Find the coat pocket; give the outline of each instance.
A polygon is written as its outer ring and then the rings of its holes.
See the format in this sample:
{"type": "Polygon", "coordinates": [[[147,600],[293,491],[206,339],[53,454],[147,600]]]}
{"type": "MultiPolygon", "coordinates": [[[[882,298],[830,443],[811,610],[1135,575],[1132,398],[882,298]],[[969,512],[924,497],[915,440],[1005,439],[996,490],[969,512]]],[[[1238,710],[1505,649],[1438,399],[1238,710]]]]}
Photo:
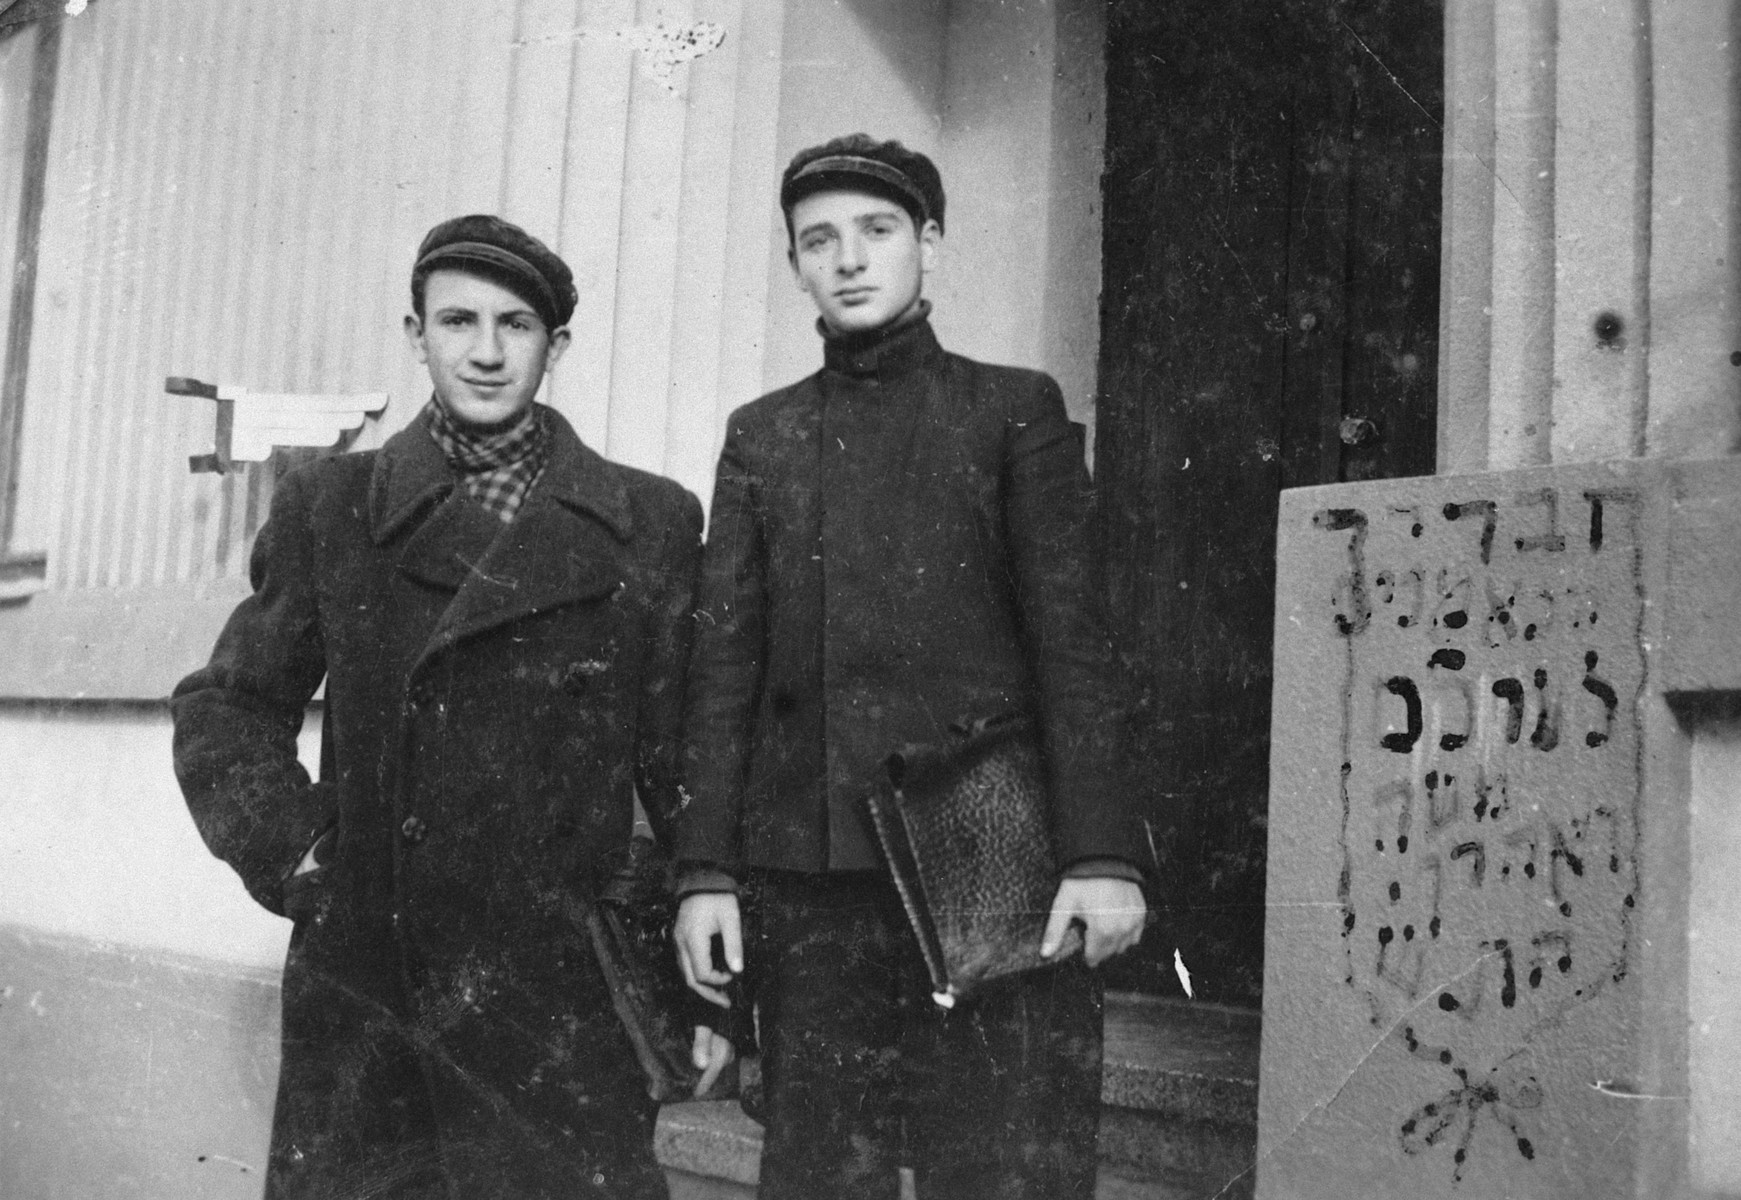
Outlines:
{"type": "Polygon", "coordinates": [[[299,870],[286,879],[282,886],[283,914],[299,926],[305,923],[323,924],[331,904],[332,881],[335,873],[335,866],[332,861],[337,841],[337,825],[324,831],[310,849],[307,856],[315,863],[311,870],[299,870]]]}
{"type": "Polygon", "coordinates": [[[324,923],[331,903],[330,868],[321,868],[288,878],[283,887],[283,914],[297,925],[324,923]]]}

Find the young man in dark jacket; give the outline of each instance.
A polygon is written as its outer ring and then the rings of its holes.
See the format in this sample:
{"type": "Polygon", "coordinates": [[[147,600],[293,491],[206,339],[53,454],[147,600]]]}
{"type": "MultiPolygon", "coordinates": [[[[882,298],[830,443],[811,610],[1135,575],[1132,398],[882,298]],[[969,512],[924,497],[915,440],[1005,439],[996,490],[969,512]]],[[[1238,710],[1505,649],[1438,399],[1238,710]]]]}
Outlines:
{"type": "Polygon", "coordinates": [[[786,170],[781,193],[796,281],[819,308],[824,369],[733,413],[721,456],[704,559],[700,626],[687,717],[689,803],[679,817],[679,959],[693,987],[711,997],[747,963],[758,1007],[768,1120],[759,1191],[764,1200],[896,1197],[900,1162],[913,1165],[920,1197],[1089,1197],[1093,1191],[1101,1058],[1101,993],[1089,967],[1137,942],[1146,912],[1130,850],[1139,843],[1118,769],[1124,710],[1088,547],[1089,481],[1056,384],[1040,372],[978,364],[940,349],[921,292],[943,234],[944,189],[928,158],[857,134],[800,153],[786,170]],[[1071,921],[1085,925],[1086,956],[998,984],[947,1014],[933,1005],[921,957],[860,807],[886,755],[906,743],[944,741],[950,722],[1013,712],[1036,716],[1050,781],[1052,830],[1062,872],[1044,946],[1054,952],[1071,921]],[[738,885],[752,884],[761,899],[746,940],[738,908],[738,885]]]}
{"type": "Polygon", "coordinates": [[[468,216],[435,227],[419,250],[405,332],[432,379],[434,399],[379,451],[324,458],[283,477],[252,557],[253,594],[235,610],[206,667],[180,683],[174,699],[176,769],[201,835],[265,907],[295,920],[283,986],[283,1059],[267,1181],[269,1198],[665,1197],[650,1145],[654,1108],[588,943],[578,905],[629,845],[635,791],[662,832],[677,804],[676,750],[702,521],[698,501],[673,482],[601,459],[554,410],[533,403],[542,377],[564,350],[576,295],[568,267],[539,241],[496,217],[468,216]],[[316,783],[297,764],[295,741],[307,703],[325,680],[321,773],[316,783]]]}

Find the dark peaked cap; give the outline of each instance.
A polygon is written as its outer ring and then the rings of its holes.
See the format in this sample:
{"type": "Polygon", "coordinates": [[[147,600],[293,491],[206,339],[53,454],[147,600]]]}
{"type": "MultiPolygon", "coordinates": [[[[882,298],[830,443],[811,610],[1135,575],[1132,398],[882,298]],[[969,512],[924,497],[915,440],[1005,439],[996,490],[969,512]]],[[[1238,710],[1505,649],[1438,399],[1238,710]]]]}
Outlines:
{"type": "Polygon", "coordinates": [[[854,133],[801,151],[793,157],[782,178],[780,201],[790,231],[791,213],[794,205],[807,196],[826,190],[866,191],[895,201],[908,211],[917,227],[930,218],[943,230],[945,199],[941,178],[932,160],[894,140],[879,141],[863,133],[854,133]]]}
{"type": "Polygon", "coordinates": [[[469,269],[508,288],[534,308],[551,331],[568,324],[579,298],[569,267],[541,241],[515,225],[493,215],[475,214],[453,218],[434,227],[420,245],[413,273],[414,301],[421,281],[432,271],[444,268],[469,269]]]}

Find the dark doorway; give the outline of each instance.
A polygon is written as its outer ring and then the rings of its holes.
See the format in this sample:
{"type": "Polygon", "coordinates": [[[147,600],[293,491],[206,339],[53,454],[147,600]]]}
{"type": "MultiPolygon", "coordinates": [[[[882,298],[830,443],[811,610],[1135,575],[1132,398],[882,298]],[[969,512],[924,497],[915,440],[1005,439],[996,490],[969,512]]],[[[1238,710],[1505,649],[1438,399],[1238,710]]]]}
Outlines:
{"type": "Polygon", "coordinates": [[[1096,477],[1115,631],[1140,693],[1133,752],[1157,859],[1162,923],[1111,982],[1173,992],[1173,949],[1178,948],[1201,999],[1255,1005],[1261,997],[1276,506],[1279,489],[1434,471],[1444,43],[1440,0],[1111,0],[1109,15],[1104,250],[1096,477]]]}

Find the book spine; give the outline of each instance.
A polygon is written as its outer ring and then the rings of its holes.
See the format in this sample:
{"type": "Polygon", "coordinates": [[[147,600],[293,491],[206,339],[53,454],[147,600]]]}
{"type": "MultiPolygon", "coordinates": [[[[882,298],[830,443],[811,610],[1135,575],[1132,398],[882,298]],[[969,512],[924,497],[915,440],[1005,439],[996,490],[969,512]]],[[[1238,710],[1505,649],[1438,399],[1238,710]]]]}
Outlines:
{"type": "Polygon", "coordinates": [[[899,819],[891,821],[888,805],[881,796],[872,796],[868,805],[876,832],[891,866],[891,874],[920,947],[935,993],[947,993],[951,990],[944,963],[942,949],[929,917],[916,867],[916,859],[904,817],[897,802],[894,806],[899,819]]]}

